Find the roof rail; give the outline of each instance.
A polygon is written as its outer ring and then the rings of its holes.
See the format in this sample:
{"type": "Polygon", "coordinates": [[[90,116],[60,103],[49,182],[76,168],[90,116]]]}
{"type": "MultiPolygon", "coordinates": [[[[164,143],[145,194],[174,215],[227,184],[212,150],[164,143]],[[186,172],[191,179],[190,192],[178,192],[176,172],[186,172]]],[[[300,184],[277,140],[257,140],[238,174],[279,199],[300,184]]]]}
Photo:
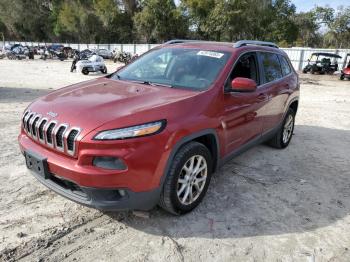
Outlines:
{"type": "Polygon", "coordinates": [[[183,43],[198,42],[205,42],[201,40],[189,40],[177,39],[173,39],[175,40],[170,40],[164,43],[165,44],[174,44],[183,43]]]}
{"type": "Polygon", "coordinates": [[[250,45],[267,46],[267,47],[280,48],[275,43],[262,41],[246,40],[242,40],[235,43],[234,42],[234,47],[237,48],[244,46],[250,45]]]}

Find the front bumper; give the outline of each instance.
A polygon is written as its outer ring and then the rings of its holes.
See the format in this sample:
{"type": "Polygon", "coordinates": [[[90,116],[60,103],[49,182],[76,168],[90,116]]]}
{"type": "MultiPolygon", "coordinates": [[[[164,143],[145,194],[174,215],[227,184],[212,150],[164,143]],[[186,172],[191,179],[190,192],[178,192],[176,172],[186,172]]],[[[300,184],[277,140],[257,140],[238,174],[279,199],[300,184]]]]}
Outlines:
{"type": "MultiPolygon", "coordinates": [[[[76,157],[69,156],[63,153],[48,147],[44,147],[39,142],[34,141],[22,131],[18,138],[22,153],[29,152],[34,153],[46,159],[47,167],[49,175],[44,177],[32,172],[35,177],[43,184],[57,193],[71,200],[83,205],[103,210],[125,210],[129,209],[146,210],[152,209],[157,203],[159,198],[161,187],[161,181],[170,151],[169,149],[165,151],[164,139],[156,139],[153,137],[144,137],[133,140],[117,141],[112,141],[104,143],[92,141],[90,138],[78,145],[79,150],[76,157]],[[112,156],[121,158],[126,163],[127,169],[123,170],[110,170],[97,167],[92,164],[94,156],[112,156]]],[[[164,133],[158,135],[158,138],[162,138],[164,133]]]]}
{"type": "Polygon", "coordinates": [[[31,174],[44,185],[60,195],[75,202],[83,205],[101,210],[109,211],[132,210],[150,210],[157,204],[160,194],[160,188],[144,192],[136,192],[126,189],[105,189],[80,186],[73,182],[54,175],[51,173],[47,179],[44,178],[32,171],[31,174]]]}
{"type": "Polygon", "coordinates": [[[159,140],[152,139],[148,137],[137,139],[137,142],[125,141],[121,141],[111,144],[80,144],[77,159],[66,155],[51,148],[47,148],[29,138],[23,131],[19,136],[19,144],[22,152],[31,151],[47,159],[48,168],[51,173],[73,182],[82,187],[107,189],[122,188],[126,188],[134,192],[145,192],[154,190],[160,186],[160,180],[164,173],[164,170],[169,154],[163,151],[164,145],[161,144],[159,140]],[[127,170],[110,170],[96,167],[92,165],[93,160],[93,156],[113,156],[122,158],[127,166],[127,170]]]}

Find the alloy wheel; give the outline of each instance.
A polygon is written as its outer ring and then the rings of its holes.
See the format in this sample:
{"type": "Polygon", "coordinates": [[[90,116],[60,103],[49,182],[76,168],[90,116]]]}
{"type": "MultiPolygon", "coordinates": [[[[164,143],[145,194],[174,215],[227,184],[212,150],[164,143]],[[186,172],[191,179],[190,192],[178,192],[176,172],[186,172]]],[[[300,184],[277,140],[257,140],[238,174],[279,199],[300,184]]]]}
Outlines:
{"type": "Polygon", "coordinates": [[[285,122],[284,128],[283,131],[283,142],[284,144],[288,143],[292,135],[294,124],[294,119],[293,115],[290,114],[285,122]]]}
{"type": "Polygon", "coordinates": [[[208,172],[208,168],[206,160],[203,156],[199,155],[195,155],[188,159],[182,168],[177,182],[177,196],[180,202],[184,205],[189,205],[196,201],[201,194],[205,186],[208,172]]]}

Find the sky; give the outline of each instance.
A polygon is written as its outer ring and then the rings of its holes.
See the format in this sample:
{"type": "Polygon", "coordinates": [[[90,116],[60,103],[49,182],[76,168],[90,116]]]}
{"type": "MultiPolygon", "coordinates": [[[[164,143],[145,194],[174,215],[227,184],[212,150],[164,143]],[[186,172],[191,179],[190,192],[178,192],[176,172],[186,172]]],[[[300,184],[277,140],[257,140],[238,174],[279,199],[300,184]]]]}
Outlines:
{"type": "Polygon", "coordinates": [[[315,7],[316,5],[320,6],[324,6],[328,5],[333,8],[336,8],[341,5],[346,6],[350,5],[349,0],[292,0],[292,4],[293,3],[296,5],[297,9],[298,12],[303,11],[308,11],[315,7]]]}

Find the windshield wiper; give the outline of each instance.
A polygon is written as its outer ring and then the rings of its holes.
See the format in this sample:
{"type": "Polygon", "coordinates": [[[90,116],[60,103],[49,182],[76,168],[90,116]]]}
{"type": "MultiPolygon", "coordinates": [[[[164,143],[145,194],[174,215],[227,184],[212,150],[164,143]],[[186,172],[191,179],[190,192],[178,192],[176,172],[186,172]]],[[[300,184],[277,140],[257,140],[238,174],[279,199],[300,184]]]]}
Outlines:
{"type": "Polygon", "coordinates": [[[152,82],[146,81],[149,85],[156,86],[162,86],[172,88],[174,87],[171,85],[159,83],[152,82]]]}
{"type": "Polygon", "coordinates": [[[172,88],[174,87],[171,85],[163,84],[149,81],[135,80],[126,80],[128,81],[136,83],[148,85],[155,86],[162,86],[172,88]]]}

